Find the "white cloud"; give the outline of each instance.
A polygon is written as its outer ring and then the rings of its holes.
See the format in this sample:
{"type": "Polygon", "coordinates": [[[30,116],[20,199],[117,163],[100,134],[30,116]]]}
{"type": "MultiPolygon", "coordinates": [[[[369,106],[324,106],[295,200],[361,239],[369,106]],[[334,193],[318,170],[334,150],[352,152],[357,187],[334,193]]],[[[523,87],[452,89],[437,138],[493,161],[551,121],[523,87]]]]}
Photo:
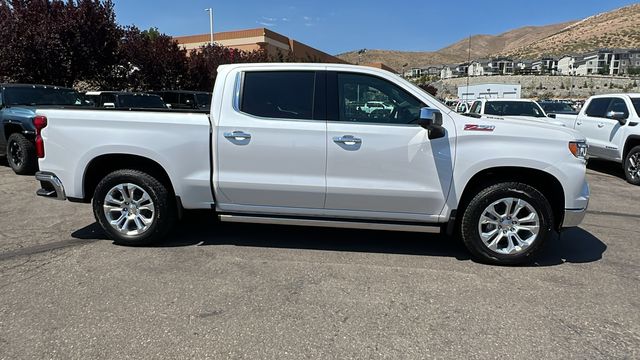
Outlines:
{"type": "Polygon", "coordinates": [[[268,27],[272,27],[276,26],[276,24],[262,21],[257,21],[256,23],[263,26],[268,27]]]}
{"type": "Polygon", "coordinates": [[[264,17],[263,15],[262,19],[269,22],[273,22],[277,21],[277,18],[269,17],[264,17]]]}

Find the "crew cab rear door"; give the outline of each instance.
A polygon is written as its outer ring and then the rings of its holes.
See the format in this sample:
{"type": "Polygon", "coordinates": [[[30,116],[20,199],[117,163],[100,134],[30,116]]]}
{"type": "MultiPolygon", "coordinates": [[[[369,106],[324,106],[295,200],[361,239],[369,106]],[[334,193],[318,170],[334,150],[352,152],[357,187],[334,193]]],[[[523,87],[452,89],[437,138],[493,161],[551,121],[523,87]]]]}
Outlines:
{"type": "Polygon", "coordinates": [[[424,104],[415,96],[392,81],[365,73],[349,72],[327,72],[327,129],[327,194],[325,207],[328,214],[359,217],[365,216],[387,220],[433,220],[442,212],[452,177],[452,158],[448,137],[430,140],[427,131],[415,123],[424,104]],[[357,104],[371,100],[382,101],[389,110],[366,113],[357,104]]]}
{"type": "Polygon", "coordinates": [[[317,97],[323,92],[316,89],[324,87],[324,72],[304,70],[245,70],[236,74],[233,102],[227,92],[216,130],[217,157],[213,159],[217,163],[215,175],[217,180],[216,202],[220,210],[231,212],[271,213],[300,215],[302,211],[311,209],[322,210],[324,206],[326,183],[325,179],[326,165],[326,123],[324,111],[317,104],[325,101],[317,97]]]}

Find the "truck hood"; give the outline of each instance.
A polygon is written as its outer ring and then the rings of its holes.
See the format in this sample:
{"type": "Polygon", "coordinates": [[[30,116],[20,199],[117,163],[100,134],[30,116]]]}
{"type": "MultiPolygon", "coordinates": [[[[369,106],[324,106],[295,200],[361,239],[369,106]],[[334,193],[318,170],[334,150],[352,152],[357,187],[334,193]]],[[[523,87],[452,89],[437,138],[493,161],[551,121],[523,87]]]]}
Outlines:
{"type": "MultiPolygon", "coordinates": [[[[466,124],[476,123],[478,124],[495,125],[495,134],[510,134],[527,137],[537,137],[564,138],[570,141],[581,141],[586,139],[581,133],[573,129],[567,127],[559,121],[550,122],[543,118],[542,120],[530,117],[511,117],[483,116],[480,118],[469,118],[463,117],[466,124]]],[[[547,120],[555,120],[550,118],[547,120]]]]}
{"type": "Polygon", "coordinates": [[[556,119],[545,117],[519,116],[504,116],[506,117],[491,115],[484,115],[489,119],[500,119],[498,120],[510,119],[529,122],[540,123],[544,123],[551,124],[557,126],[566,126],[563,122],[555,120],[556,119]]]}

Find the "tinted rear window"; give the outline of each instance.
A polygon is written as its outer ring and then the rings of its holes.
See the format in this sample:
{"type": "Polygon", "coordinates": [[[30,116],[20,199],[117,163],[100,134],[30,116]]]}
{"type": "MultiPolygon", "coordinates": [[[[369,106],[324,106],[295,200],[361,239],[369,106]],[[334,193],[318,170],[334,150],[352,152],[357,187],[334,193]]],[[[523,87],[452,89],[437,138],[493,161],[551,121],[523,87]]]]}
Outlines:
{"type": "Polygon", "coordinates": [[[241,111],[256,116],[272,118],[301,119],[313,119],[313,108],[315,81],[315,72],[291,71],[274,71],[270,72],[245,72],[242,96],[241,111]]]}
{"type": "Polygon", "coordinates": [[[70,106],[83,105],[83,97],[76,91],[69,89],[49,87],[47,88],[20,87],[7,87],[4,91],[4,98],[6,105],[10,106],[21,105],[29,106],[48,105],[61,105],[70,106]]]}
{"type": "Polygon", "coordinates": [[[546,116],[537,104],[532,102],[512,101],[495,101],[485,103],[485,114],[489,115],[508,116],[519,116],[542,117],[546,116]]]}
{"type": "Polygon", "coordinates": [[[611,98],[596,98],[591,101],[588,106],[585,112],[586,115],[592,117],[600,117],[605,118],[607,110],[611,101],[611,98]]]}

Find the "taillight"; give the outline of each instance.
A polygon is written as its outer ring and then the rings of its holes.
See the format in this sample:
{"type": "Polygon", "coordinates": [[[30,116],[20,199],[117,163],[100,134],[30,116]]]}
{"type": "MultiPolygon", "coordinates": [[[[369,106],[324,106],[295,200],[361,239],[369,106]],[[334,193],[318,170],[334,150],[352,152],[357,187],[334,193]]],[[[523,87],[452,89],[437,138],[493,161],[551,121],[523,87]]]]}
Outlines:
{"type": "Polygon", "coordinates": [[[36,153],[38,158],[44,158],[45,154],[44,149],[44,143],[43,139],[41,135],[42,131],[47,125],[47,118],[44,116],[37,115],[39,116],[34,117],[33,122],[36,132],[35,143],[36,153]]]}

